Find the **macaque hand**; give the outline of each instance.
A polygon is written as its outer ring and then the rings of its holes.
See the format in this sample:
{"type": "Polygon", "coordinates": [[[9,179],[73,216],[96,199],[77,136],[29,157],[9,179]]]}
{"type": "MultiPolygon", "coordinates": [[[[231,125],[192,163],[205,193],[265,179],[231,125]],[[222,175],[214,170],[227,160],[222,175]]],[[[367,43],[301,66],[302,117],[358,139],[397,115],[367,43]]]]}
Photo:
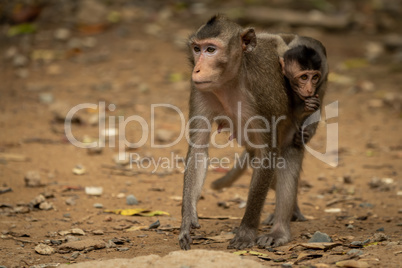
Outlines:
{"type": "Polygon", "coordinates": [[[316,95],[306,99],[305,102],[305,111],[314,112],[318,110],[320,106],[320,101],[318,97],[318,95],[316,95]]]}
{"type": "Polygon", "coordinates": [[[299,131],[296,132],[294,136],[294,144],[299,147],[303,147],[304,144],[308,143],[311,138],[309,131],[305,128],[304,129],[300,128],[299,131]]]}

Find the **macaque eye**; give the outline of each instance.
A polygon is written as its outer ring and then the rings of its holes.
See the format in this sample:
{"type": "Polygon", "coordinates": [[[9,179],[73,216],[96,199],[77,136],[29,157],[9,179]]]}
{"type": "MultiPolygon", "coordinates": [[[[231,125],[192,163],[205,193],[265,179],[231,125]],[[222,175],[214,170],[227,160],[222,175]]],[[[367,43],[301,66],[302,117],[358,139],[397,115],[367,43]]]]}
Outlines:
{"type": "Polygon", "coordinates": [[[319,79],[319,75],[314,75],[313,78],[313,80],[318,80],[319,79]]]}
{"type": "Polygon", "coordinates": [[[198,46],[194,46],[193,50],[194,50],[195,53],[199,53],[200,52],[200,48],[198,46]]]}
{"type": "Polygon", "coordinates": [[[205,50],[209,53],[211,53],[215,52],[216,49],[213,47],[209,47],[205,50]]]}
{"type": "Polygon", "coordinates": [[[308,78],[309,77],[305,74],[300,77],[302,80],[307,80],[308,78]]]}

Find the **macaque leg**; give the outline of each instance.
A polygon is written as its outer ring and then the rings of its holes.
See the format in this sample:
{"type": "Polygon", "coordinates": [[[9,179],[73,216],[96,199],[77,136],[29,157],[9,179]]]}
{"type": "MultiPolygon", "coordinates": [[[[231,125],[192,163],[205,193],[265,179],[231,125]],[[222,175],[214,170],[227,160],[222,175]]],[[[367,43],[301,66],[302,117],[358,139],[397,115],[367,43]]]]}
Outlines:
{"type": "Polygon", "coordinates": [[[271,169],[259,167],[254,169],[250,186],[247,203],[246,210],[237,233],[234,239],[232,239],[228,247],[229,248],[241,249],[251,247],[255,244],[255,240],[257,236],[257,232],[260,220],[260,216],[266,197],[269,187],[275,171],[271,169]]]}
{"type": "Polygon", "coordinates": [[[260,236],[257,240],[257,244],[261,247],[280,246],[291,240],[290,223],[297,199],[297,184],[303,158],[303,150],[290,146],[285,148],[283,156],[285,158],[287,166],[284,168],[276,170],[277,177],[276,182],[276,205],[273,225],[269,234],[260,236]]]}
{"type": "MultiPolygon", "coordinates": [[[[185,250],[189,250],[192,242],[190,233],[192,228],[201,228],[198,222],[197,205],[206,176],[208,161],[208,150],[209,132],[203,132],[191,133],[190,131],[190,139],[192,144],[190,144],[186,161],[187,165],[184,177],[182,211],[182,220],[179,238],[180,247],[185,250]],[[205,145],[204,148],[197,148],[193,145],[205,145]]],[[[191,129],[204,128],[206,127],[201,124],[195,124],[191,126],[191,129]]]]}
{"type": "Polygon", "coordinates": [[[226,187],[230,187],[235,181],[237,181],[247,168],[248,164],[248,161],[247,163],[245,162],[248,155],[246,150],[244,151],[243,151],[240,157],[233,168],[224,176],[212,182],[211,187],[211,188],[215,190],[219,190],[226,187]]]}
{"type": "MultiPolygon", "coordinates": [[[[306,219],[302,213],[298,205],[297,199],[295,204],[291,219],[291,221],[306,221],[306,219]]],[[[275,214],[273,213],[269,215],[268,216],[262,223],[264,225],[273,225],[274,221],[275,214]]]]}

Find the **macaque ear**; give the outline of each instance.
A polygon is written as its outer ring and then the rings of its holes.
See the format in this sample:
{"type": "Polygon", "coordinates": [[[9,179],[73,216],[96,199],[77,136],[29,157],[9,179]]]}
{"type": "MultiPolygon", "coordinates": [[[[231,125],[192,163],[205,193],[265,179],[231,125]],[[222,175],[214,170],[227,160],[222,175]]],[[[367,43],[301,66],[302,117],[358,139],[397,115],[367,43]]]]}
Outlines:
{"type": "Polygon", "coordinates": [[[285,76],[285,65],[284,58],[283,57],[279,57],[279,60],[282,68],[282,72],[285,76]]]}
{"type": "Polygon", "coordinates": [[[248,29],[246,29],[241,35],[242,41],[242,45],[243,51],[247,52],[251,52],[255,48],[257,44],[257,40],[256,35],[254,29],[250,28],[248,29]]]}

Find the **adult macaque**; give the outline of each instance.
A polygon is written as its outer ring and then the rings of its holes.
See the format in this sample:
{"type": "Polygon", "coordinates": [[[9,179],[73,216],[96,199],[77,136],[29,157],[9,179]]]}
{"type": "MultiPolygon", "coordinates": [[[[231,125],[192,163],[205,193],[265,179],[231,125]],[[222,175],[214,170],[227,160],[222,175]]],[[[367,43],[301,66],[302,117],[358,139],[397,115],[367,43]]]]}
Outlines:
{"type": "MultiPolygon", "coordinates": [[[[301,37],[291,34],[282,34],[278,35],[270,34],[259,34],[264,38],[276,41],[276,49],[279,55],[283,73],[285,76],[287,90],[289,95],[291,110],[293,121],[298,130],[293,137],[293,144],[297,147],[302,147],[314,136],[318,123],[313,123],[303,128],[303,124],[306,118],[315,111],[321,108],[320,105],[324,96],[327,84],[328,68],[325,47],[317,40],[307,37],[301,37]],[[301,77],[296,75],[301,71],[306,71],[308,75],[319,74],[318,81],[313,82],[311,78],[307,90],[307,94],[304,95],[303,87],[306,83],[301,77]]],[[[239,179],[246,169],[248,165],[241,165],[246,159],[245,151],[240,157],[238,162],[234,166],[226,175],[214,181],[211,185],[212,188],[218,190],[230,186],[239,179]]],[[[292,215],[291,221],[306,221],[296,201],[292,215]]],[[[270,214],[263,222],[263,224],[273,224],[274,220],[274,214],[270,214]]]]}
{"type": "Polygon", "coordinates": [[[304,152],[303,148],[294,146],[293,137],[298,130],[294,125],[290,98],[282,71],[277,50],[277,40],[258,34],[251,28],[244,29],[222,16],[214,16],[189,38],[190,60],[193,68],[192,75],[192,86],[190,98],[190,142],[187,157],[187,166],[184,177],[181,230],[179,236],[180,247],[188,251],[192,242],[190,233],[192,228],[200,228],[196,207],[206,175],[207,167],[208,149],[211,127],[215,117],[220,125],[222,117],[229,118],[233,126],[232,135],[240,145],[244,145],[250,158],[263,160],[272,155],[283,159],[286,166],[267,168],[262,165],[254,168],[245,213],[235,237],[229,244],[229,248],[243,249],[257,244],[262,247],[277,246],[287,243],[291,239],[290,221],[296,206],[298,180],[304,152]],[[257,238],[257,233],[262,209],[270,186],[276,189],[276,208],[271,231],[257,238]]]}

